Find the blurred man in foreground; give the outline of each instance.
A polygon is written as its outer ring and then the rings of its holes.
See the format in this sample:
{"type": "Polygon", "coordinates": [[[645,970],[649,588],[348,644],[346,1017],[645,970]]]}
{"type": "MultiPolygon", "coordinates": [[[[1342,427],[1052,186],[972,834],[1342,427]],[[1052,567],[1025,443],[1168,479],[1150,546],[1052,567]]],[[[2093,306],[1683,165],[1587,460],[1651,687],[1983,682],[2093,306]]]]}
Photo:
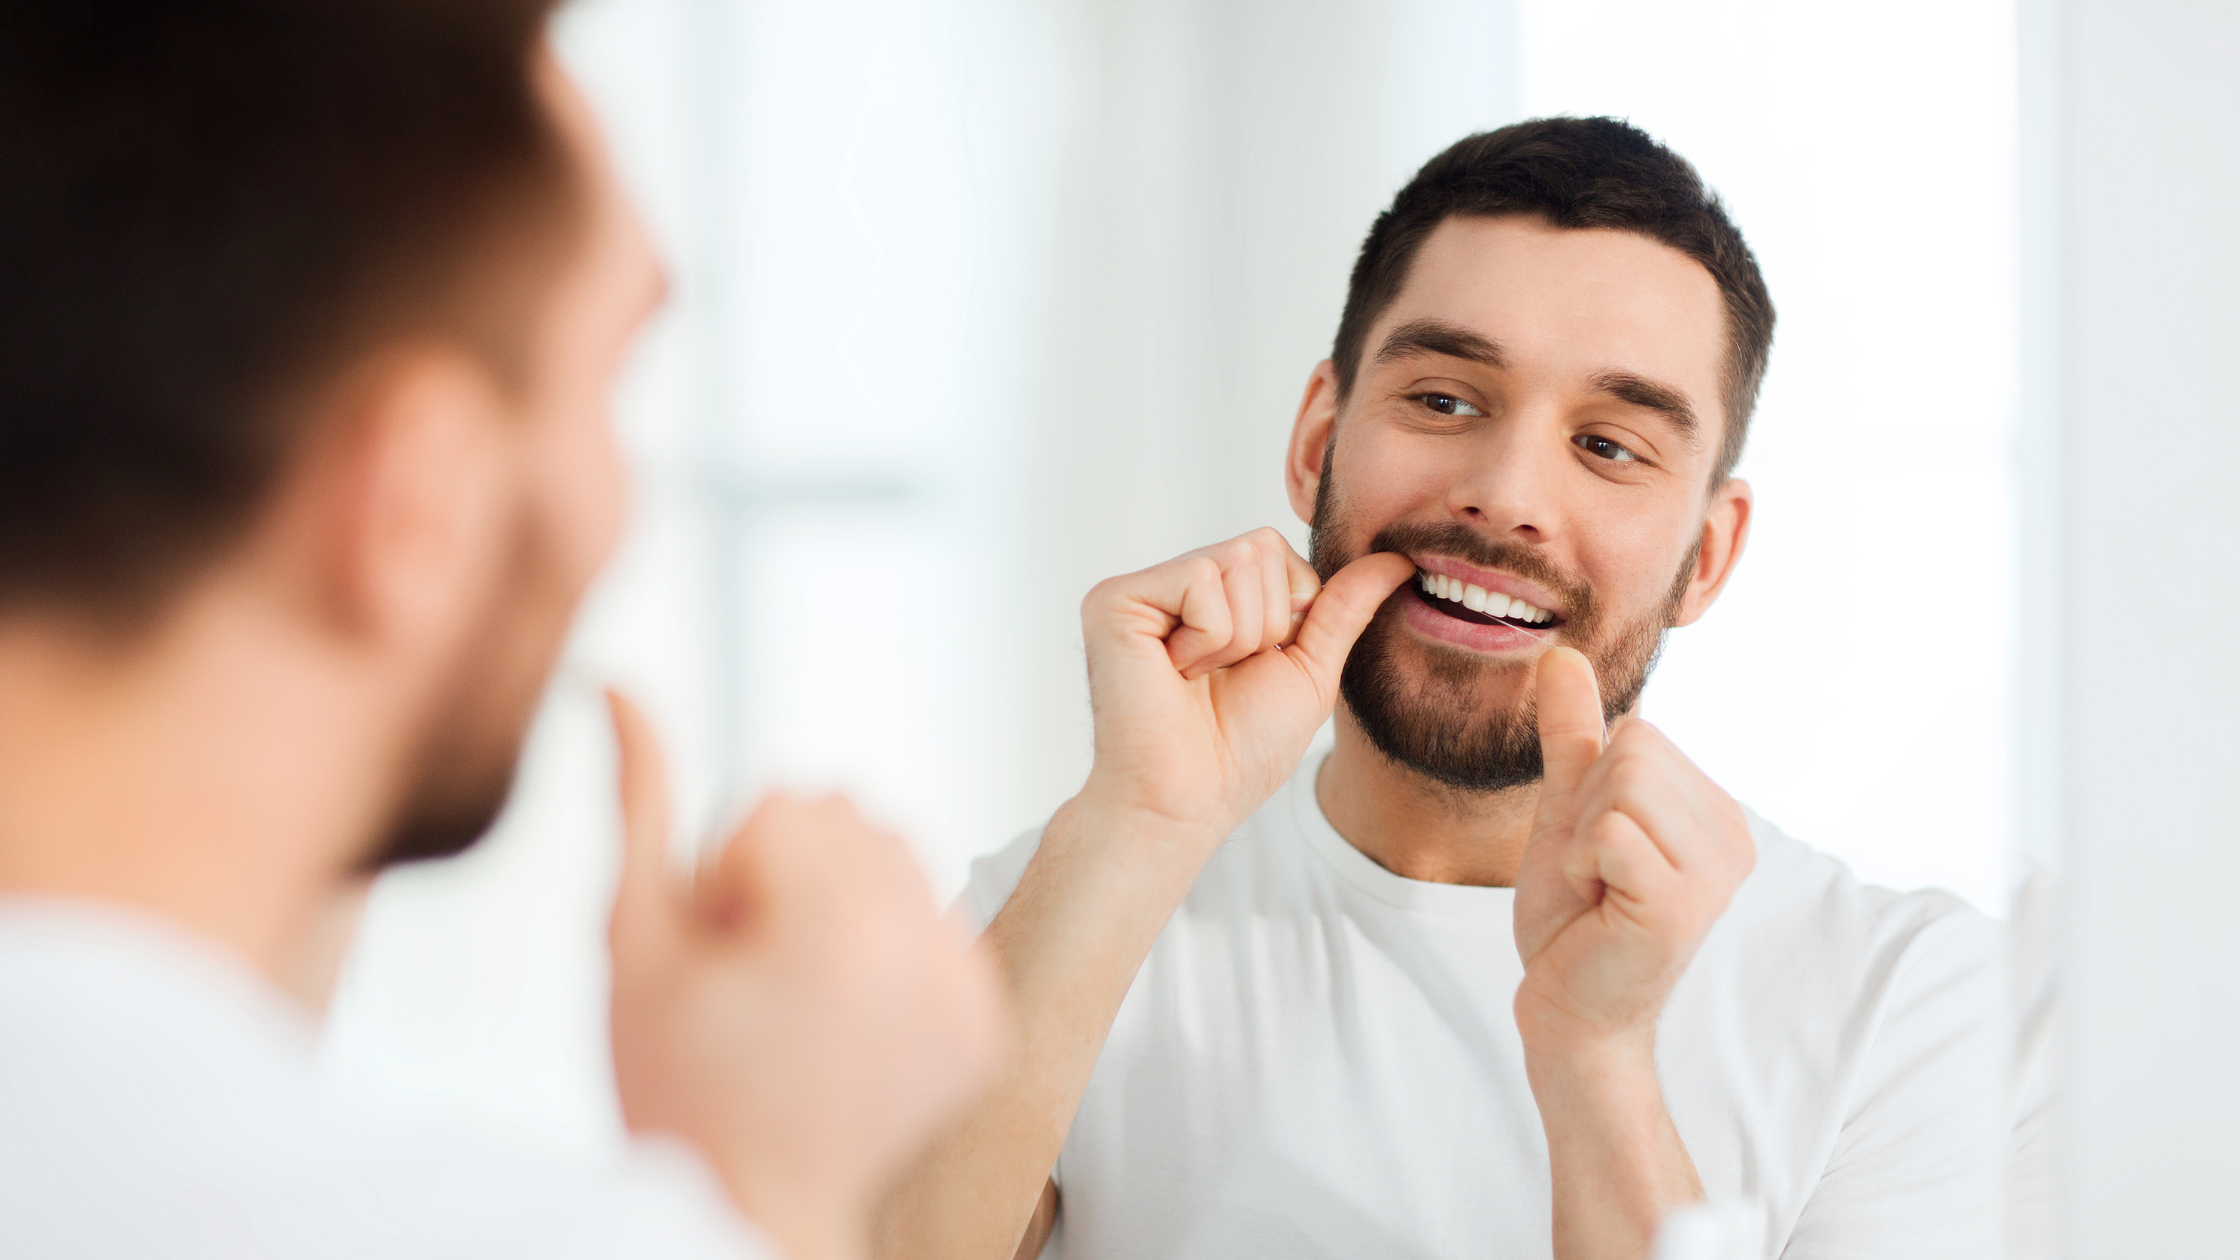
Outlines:
{"type": "Polygon", "coordinates": [[[1423,167],[1363,242],[1331,357],[1312,370],[1284,465],[1292,505],[1312,526],[1312,566],[1269,529],[1098,586],[1082,605],[1096,743],[1090,780],[1039,832],[976,864],[964,901],[1007,970],[1025,1047],[1001,1086],[910,1179],[885,1216],[893,1256],[1105,1258],[1532,1256],[1642,1260],[1667,1212],[1710,1198],[1754,1236],[1731,1255],[1974,1260],[1998,1252],[1999,1160],[2007,1135],[2003,994],[1994,925],[1950,896],[1875,889],[1745,810],[1635,711],[1665,631],[1703,616],[1735,570],[1750,525],[1751,490],[1733,475],[1772,340],[1773,306],[1743,237],[1685,160],[1612,119],[1540,119],[1465,139],[1423,167]],[[1335,747],[1308,750],[1335,705],[1335,747]]]}
{"type": "Polygon", "coordinates": [[[624,1117],[643,1140],[612,1170],[547,1167],[341,1116],[318,1101],[308,1055],[329,972],[321,941],[374,872],[468,848],[504,803],[528,723],[580,596],[616,540],[625,488],[604,399],[634,330],[661,299],[662,278],[579,100],[545,52],[543,0],[201,0],[102,5],[38,0],[0,15],[0,605],[0,1252],[23,1256],[750,1255],[769,1244],[802,1259],[860,1253],[869,1198],[993,1060],[998,1020],[994,983],[945,933],[907,851],[836,803],[767,803],[688,888],[670,878],[661,770],[645,723],[615,700],[628,850],[612,923],[614,1054],[624,1117]]]}

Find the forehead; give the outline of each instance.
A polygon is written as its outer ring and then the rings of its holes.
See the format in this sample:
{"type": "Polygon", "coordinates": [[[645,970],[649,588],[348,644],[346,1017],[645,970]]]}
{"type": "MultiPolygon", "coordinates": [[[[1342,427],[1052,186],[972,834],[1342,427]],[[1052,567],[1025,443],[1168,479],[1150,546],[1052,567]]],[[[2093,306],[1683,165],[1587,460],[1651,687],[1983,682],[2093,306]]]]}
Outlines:
{"type": "Polygon", "coordinates": [[[1418,252],[1401,293],[1375,323],[1364,351],[1369,362],[1394,328],[1427,319],[1457,324],[1500,344],[1514,372],[1581,383],[1613,370],[1634,372],[1681,388],[1705,417],[1723,414],[1719,384],[1725,356],[1724,308],[1716,282],[1701,265],[1671,247],[1632,232],[1557,228],[1536,217],[1451,217],[1436,227],[1418,252]]]}

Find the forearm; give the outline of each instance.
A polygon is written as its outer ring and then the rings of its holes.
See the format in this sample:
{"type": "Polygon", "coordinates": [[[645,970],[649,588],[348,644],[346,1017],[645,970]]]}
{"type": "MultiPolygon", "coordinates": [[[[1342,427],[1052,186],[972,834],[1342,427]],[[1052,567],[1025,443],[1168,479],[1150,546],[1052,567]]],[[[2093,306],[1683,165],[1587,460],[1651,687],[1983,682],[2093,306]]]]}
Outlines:
{"type": "Polygon", "coordinates": [[[1017,1024],[1014,1055],[997,1085],[905,1179],[880,1216],[878,1253],[921,1260],[1009,1260],[1033,1214],[1113,1021],[1150,948],[1219,840],[1076,797],[1054,816],[1024,877],[985,935],[1009,988],[1017,1024]]]}
{"type": "Polygon", "coordinates": [[[1650,1254],[1658,1224],[1668,1209],[1702,1199],[1702,1188],[1691,1159],[1670,1118],[1654,1069],[1653,1041],[1621,1045],[1527,1045],[1527,1069],[1550,1148],[1554,1253],[1558,1260],[1642,1260],[1650,1254]]]}

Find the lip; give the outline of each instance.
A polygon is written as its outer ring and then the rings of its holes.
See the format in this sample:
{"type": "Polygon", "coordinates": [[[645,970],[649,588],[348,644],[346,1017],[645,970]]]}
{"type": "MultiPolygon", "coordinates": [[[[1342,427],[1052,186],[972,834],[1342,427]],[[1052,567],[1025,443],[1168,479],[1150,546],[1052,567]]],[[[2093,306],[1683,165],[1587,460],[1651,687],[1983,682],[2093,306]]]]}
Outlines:
{"type": "Polygon", "coordinates": [[[1550,645],[1552,631],[1530,631],[1504,624],[1482,624],[1464,621],[1438,611],[1423,600],[1409,597],[1404,604],[1403,620],[1415,632],[1431,639],[1468,650],[1492,654],[1521,654],[1540,650],[1550,645]]]}
{"type": "Polygon", "coordinates": [[[1410,555],[1410,559],[1420,570],[1443,575],[1451,579],[1479,586],[1491,593],[1498,593],[1553,612],[1561,619],[1566,612],[1560,597],[1536,584],[1502,572],[1477,567],[1447,556],[1435,555],[1410,555]]]}

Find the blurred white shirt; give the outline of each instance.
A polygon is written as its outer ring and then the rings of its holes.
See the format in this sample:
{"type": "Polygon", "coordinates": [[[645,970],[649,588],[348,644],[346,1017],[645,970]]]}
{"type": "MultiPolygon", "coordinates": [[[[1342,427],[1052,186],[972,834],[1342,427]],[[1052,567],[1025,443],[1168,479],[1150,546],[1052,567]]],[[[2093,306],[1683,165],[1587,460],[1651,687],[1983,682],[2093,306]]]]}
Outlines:
{"type": "Polygon", "coordinates": [[[542,1163],[446,1134],[343,1111],[321,1094],[313,1072],[314,1029],[303,1012],[237,959],[150,919],[80,903],[0,898],[0,1254],[58,1260],[99,1257],[577,1257],[750,1258],[770,1255],[692,1152],[676,1145],[638,1144],[607,1166],[542,1163]]]}

